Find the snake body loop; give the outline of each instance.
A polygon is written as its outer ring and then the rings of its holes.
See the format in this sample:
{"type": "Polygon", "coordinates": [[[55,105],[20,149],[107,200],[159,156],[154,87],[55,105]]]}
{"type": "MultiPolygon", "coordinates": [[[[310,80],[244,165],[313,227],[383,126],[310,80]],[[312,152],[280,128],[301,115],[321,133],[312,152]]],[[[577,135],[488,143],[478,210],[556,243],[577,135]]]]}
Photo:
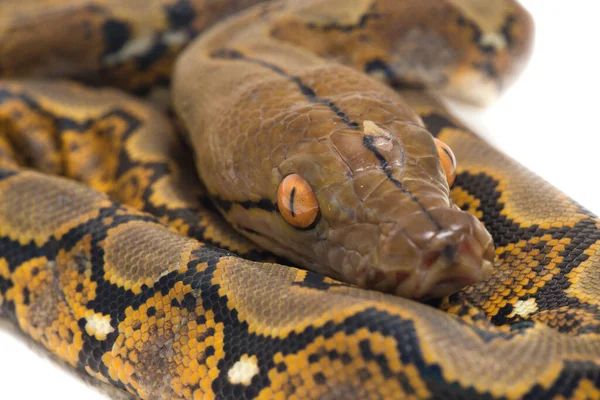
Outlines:
{"type": "Polygon", "coordinates": [[[473,102],[487,102],[509,85],[524,65],[531,45],[532,24],[526,12],[514,1],[452,0],[335,0],[243,1],[161,0],[149,1],[76,0],[49,2],[8,0],[0,10],[0,313],[68,365],[121,391],[146,399],[255,398],[501,398],[594,398],[600,396],[600,221],[583,207],[477,137],[445,110],[435,95],[442,94],[473,102]],[[446,142],[456,157],[456,182],[450,187],[433,138],[446,142]],[[422,303],[381,292],[437,299],[422,303]],[[94,88],[61,79],[119,88],[94,88]],[[169,104],[175,113],[161,112],[169,104]],[[303,269],[284,265],[290,260],[303,269]]]}

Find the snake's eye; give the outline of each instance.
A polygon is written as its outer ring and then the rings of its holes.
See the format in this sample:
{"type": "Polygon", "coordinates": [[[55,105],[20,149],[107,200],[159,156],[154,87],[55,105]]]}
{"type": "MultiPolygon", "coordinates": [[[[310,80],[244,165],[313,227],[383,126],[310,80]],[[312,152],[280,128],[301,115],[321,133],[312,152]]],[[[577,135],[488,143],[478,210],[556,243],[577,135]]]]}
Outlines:
{"type": "Polygon", "coordinates": [[[278,208],[285,221],[294,227],[302,229],[310,227],[316,221],[319,211],[319,206],[315,195],[309,183],[297,174],[293,174],[285,177],[280,184],[277,193],[278,208]]]}
{"type": "Polygon", "coordinates": [[[435,141],[438,152],[449,186],[453,186],[452,185],[456,177],[456,168],[457,164],[453,152],[447,144],[438,139],[434,139],[435,141]]]}

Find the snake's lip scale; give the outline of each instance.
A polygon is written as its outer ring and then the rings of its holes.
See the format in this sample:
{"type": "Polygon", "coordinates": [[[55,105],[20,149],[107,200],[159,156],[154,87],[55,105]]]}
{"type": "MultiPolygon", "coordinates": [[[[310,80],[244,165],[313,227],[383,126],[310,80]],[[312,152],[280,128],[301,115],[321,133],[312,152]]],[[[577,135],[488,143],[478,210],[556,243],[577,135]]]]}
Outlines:
{"type": "Polygon", "coordinates": [[[440,256],[433,264],[427,268],[421,267],[419,284],[415,297],[421,299],[441,298],[457,292],[465,287],[472,285],[485,280],[490,276],[493,268],[493,264],[491,260],[483,259],[480,252],[471,248],[476,245],[472,244],[469,246],[460,246],[457,252],[457,255],[453,261],[444,260],[444,255],[440,256]]]}

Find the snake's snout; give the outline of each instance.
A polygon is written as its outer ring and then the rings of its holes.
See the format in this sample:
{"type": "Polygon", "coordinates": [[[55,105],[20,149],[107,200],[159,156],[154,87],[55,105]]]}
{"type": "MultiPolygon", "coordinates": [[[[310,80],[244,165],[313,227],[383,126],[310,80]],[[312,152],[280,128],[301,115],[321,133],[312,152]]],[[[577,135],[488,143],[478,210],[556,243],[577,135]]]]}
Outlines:
{"type": "Polygon", "coordinates": [[[473,216],[461,210],[442,208],[435,210],[431,210],[431,214],[438,222],[441,228],[437,229],[426,229],[426,219],[421,215],[408,216],[381,237],[379,245],[379,264],[366,274],[365,286],[405,297],[420,299],[437,298],[452,294],[465,287],[485,279],[491,274],[495,252],[492,238],[480,222],[473,216]]]}
{"type": "Polygon", "coordinates": [[[415,298],[437,298],[452,294],[465,287],[476,283],[488,277],[492,270],[493,254],[494,252],[492,242],[482,243],[478,240],[473,235],[458,231],[442,231],[432,238],[425,252],[417,272],[418,277],[415,298]]]}

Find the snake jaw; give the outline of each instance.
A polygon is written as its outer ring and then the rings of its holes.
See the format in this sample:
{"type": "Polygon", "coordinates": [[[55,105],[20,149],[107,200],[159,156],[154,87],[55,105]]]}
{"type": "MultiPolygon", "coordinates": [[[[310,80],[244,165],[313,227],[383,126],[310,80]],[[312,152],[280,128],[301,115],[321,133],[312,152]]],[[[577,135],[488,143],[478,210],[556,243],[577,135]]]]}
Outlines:
{"type": "Polygon", "coordinates": [[[492,270],[492,263],[489,259],[485,259],[485,250],[473,237],[464,237],[459,245],[447,246],[440,250],[431,250],[424,258],[419,270],[419,284],[415,297],[420,299],[439,298],[452,294],[463,288],[474,284],[489,277],[492,270]],[[452,251],[446,251],[452,247],[452,251]]]}
{"type": "Polygon", "coordinates": [[[474,236],[456,232],[445,232],[441,235],[446,240],[437,246],[434,242],[428,250],[421,253],[420,263],[408,256],[404,263],[392,265],[366,266],[359,268],[354,280],[360,286],[408,298],[423,300],[442,297],[453,294],[463,288],[477,283],[488,278],[493,270],[493,246],[479,242],[474,236]]]}
{"type": "Polygon", "coordinates": [[[423,299],[443,297],[454,293],[463,288],[474,284],[487,278],[491,273],[494,254],[493,245],[488,239],[487,232],[482,230],[479,221],[467,219],[472,223],[462,226],[455,226],[451,229],[442,231],[432,238],[429,242],[417,272],[419,276],[415,297],[423,299]]]}
{"type": "Polygon", "coordinates": [[[427,211],[444,228],[436,229],[427,224],[428,218],[424,213],[415,213],[401,217],[394,223],[380,225],[381,233],[377,246],[377,254],[376,261],[360,268],[355,281],[361,286],[408,298],[421,299],[444,297],[488,278],[491,272],[495,251],[491,237],[477,218],[461,210],[451,207],[436,207],[427,211]]]}

